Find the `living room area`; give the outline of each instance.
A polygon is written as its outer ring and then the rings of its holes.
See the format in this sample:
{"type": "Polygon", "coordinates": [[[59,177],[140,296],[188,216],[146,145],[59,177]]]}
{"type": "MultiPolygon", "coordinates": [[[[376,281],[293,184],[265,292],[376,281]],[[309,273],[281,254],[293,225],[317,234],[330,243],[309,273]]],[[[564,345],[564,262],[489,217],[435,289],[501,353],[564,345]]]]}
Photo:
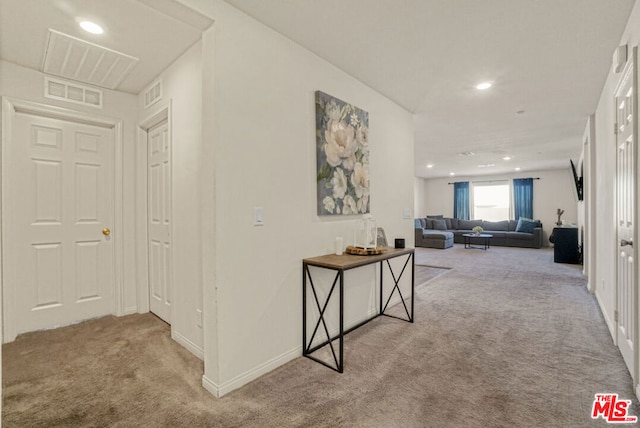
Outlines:
{"type": "Polygon", "coordinates": [[[464,245],[466,236],[478,231],[489,236],[487,244],[493,246],[540,248],[553,246],[549,240],[555,228],[560,226],[578,228],[583,224],[578,208],[580,203],[571,167],[568,162],[566,168],[534,171],[520,173],[484,176],[466,176],[451,178],[415,178],[415,246],[421,247],[447,249],[455,243],[464,245]],[[466,200],[461,208],[456,202],[456,183],[466,184],[466,200]],[[514,190],[514,182],[518,183],[528,177],[525,201],[514,190]]]}

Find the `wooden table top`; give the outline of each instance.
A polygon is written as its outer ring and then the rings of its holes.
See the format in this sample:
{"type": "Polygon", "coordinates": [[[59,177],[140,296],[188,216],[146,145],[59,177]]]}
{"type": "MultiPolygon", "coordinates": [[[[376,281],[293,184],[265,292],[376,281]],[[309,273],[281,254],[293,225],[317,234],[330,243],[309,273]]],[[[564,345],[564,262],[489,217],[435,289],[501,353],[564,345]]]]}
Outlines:
{"type": "Polygon", "coordinates": [[[374,263],[403,255],[414,253],[414,248],[408,248],[398,249],[391,247],[385,247],[382,254],[372,255],[353,255],[344,253],[343,255],[330,254],[309,258],[303,259],[303,263],[313,266],[322,267],[335,270],[346,270],[374,263]]]}

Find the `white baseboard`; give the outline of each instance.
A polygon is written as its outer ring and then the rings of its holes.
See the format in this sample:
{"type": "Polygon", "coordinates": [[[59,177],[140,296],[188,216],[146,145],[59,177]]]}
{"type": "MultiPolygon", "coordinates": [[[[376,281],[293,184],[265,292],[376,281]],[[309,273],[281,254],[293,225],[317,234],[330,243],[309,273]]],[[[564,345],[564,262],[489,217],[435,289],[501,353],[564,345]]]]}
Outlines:
{"type": "Polygon", "coordinates": [[[281,366],[302,355],[302,347],[299,346],[274,358],[250,370],[249,370],[222,384],[217,384],[203,375],[203,387],[215,396],[219,398],[232,391],[241,387],[281,366]]]}
{"type": "Polygon", "coordinates": [[[218,398],[220,398],[220,393],[219,395],[220,388],[217,384],[209,379],[204,375],[202,377],[202,383],[203,387],[213,395],[218,398]]]}
{"type": "Polygon", "coordinates": [[[178,343],[189,351],[201,360],[204,360],[204,353],[203,349],[199,347],[190,340],[184,336],[177,332],[172,329],[171,334],[172,339],[178,343]]]}
{"type": "Polygon", "coordinates": [[[133,306],[125,308],[124,309],[121,316],[124,316],[138,313],[138,309],[137,306],[133,306]]]}
{"type": "Polygon", "coordinates": [[[604,305],[602,302],[599,291],[597,289],[595,293],[596,300],[600,308],[602,314],[605,320],[607,326],[614,342],[615,344],[616,340],[616,333],[615,335],[616,326],[609,317],[604,305]]]}
{"type": "Polygon", "coordinates": [[[636,393],[636,397],[639,401],[640,399],[640,384],[638,384],[637,386],[636,384],[635,395],[636,393]]]}

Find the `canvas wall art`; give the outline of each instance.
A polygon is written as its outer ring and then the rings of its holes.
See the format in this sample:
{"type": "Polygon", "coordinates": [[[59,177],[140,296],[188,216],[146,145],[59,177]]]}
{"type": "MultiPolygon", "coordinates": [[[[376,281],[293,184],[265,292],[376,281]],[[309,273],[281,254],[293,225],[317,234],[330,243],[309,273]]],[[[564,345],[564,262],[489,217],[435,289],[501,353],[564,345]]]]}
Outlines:
{"type": "Polygon", "coordinates": [[[320,91],[316,91],[317,207],[317,215],[347,215],[370,213],[369,162],[369,123],[368,112],[320,91]]]}

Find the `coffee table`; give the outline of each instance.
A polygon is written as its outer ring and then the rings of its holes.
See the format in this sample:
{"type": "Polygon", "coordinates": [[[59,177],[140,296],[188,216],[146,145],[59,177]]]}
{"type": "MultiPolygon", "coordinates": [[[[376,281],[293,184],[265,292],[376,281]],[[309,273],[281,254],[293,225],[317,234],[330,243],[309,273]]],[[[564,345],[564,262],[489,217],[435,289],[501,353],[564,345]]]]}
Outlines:
{"type": "Polygon", "coordinates": [[[486,251],[490,246],[490,239],[494,236],[490,234],[477,234],[469,233],[469,234],[463,234],[464,240],[465,249],[482,249],[486,251]],[[472,245],[472,239],[476,242],[481,241],[480,245],[484,246],[476,246],[472,245]]]}

